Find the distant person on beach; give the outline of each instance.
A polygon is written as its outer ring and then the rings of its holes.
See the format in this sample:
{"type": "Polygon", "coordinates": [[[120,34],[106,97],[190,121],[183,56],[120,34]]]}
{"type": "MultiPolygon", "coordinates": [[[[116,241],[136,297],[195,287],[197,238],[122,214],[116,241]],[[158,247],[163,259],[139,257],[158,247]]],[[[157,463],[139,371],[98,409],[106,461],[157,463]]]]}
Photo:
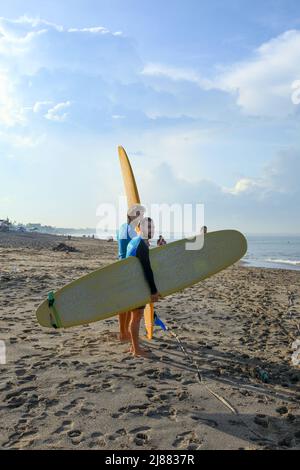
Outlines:
{"type": "MultiPolygon", "coordinates": [[[[151,293],[151,303],[158,302],[160,295],[155,284],[154,277],[150,262],[148,241],[153,238],[154,230],[154,224],[151,218],[145,217],[147,218],[142,219],[138,226],[138,235],[129,242],[127,249],[127,253],[126,257],[134,256],[138,258],[142,266],[143,272],[151,293]]],[[[129,332],[132,344],[131,351],[134,356],[148,357],[148,352],[140,347],[139,340],[139,334],[140,322],[145,308],[144,304],[131,312],[129,327],[129,332]]]]}
{"type": "MultiPolygon", "coordinates": [[[[136,204],[129,208],[127,215],[127,223],[124,223],[120,228],[117,234],[118,248],[118,256],[119,260],[126,259],[127,248],[130,241],[137,236],[135,228],[143,217],[145,213],[145,207],[139,204],[136,204]]],[[[119,314],[119,321],[120,333],[119,335],[120,341],[130,341],[131,338],[129,334],[129,323],[131,316],[131,312],[126,312],[119,314]]]]}
{"type": "Polygon", "coordinates": [[[165,240],[162,235],[159,235],[159,237],[157,241],[157,246],[163,246],[167,244],[165,240]]]}

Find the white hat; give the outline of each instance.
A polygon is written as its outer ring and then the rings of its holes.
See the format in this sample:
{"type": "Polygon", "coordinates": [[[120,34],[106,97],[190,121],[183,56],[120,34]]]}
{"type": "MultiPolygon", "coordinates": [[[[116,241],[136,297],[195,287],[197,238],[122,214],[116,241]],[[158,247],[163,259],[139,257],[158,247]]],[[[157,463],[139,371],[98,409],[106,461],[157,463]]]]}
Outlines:
{"type": "Polygon", "coordinates": [[[146,211],[146,208],[143,206],[139,204],[134,204],[128,209],[127,214],[128,216],[132,217],[136,216],[139,220],[142,219],[146,211]],[[139,212],[139,215],[136,214],[139,212]]]}

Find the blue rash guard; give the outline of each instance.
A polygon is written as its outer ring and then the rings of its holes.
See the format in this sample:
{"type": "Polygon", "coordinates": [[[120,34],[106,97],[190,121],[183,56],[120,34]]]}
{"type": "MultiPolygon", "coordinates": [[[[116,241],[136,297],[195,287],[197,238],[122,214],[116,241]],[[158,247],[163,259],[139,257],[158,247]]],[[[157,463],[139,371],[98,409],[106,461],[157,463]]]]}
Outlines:
{"type": "Polygon", "coordinates": [[[150,262],[149,253],[149,248],[144,241],[141,236],[137,236],[132,239],[129,243],[127,247],[127,252],[126,257],[135,256],[140,260],[144,273],[146,279],[150,288],[151,294],[156,294],[158,291],[155,284],[153,273],[150,262]]]}
{"type": "Polygon", "coordinates": [[[120,227],[120,228],[118,232],[117,231],[118,249],[118,255],[119,259],[125,259],[126,257],[127,248],[130,241],[138,235],[136,233],[131,224],[125,223],[120,227]]]}

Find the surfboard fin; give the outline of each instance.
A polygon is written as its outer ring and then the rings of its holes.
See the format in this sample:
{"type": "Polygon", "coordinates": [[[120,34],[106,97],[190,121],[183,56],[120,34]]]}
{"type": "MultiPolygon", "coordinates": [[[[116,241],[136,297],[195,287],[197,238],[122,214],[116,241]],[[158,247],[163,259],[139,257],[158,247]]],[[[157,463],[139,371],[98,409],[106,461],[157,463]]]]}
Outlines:
{"type": "Polygon", "coordinates": [[[154,315],[154,324],[157,326],[161,327],[164,330],[162,331],[167,331],[167,327],[163,322],[158,316],[155,312],[154,315]]]}
{"type": "Polygon", "coordinates": [[[55,299],[54,293],[52,290],[48,295],[48,305],[50,309],[52,309],[53,315],[54,313],[55,322],[53,321],[53,317],[51,312],[50,315],[50,321],[53,327],[53,328],[57,329],[62,327],[61,323],[60,318],[55,306],[54,307],[55,299]]]}

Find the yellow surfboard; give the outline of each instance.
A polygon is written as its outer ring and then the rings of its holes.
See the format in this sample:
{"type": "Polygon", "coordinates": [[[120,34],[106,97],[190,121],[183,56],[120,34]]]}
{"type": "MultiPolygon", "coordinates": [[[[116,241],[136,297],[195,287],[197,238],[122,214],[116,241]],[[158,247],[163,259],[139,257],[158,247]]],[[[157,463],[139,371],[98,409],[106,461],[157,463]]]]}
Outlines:
{"type": "MultiPolygon", "coordinates": [[[[138,259],[131,257],[116,262],[82,277],[70,283],[56,292],[50,294],[46,300],[40,305],[36,313],[37,319],[42,326],[52,328],[67,328],[78,325],[86,324],[108,318],[123,312],[132,310],[141,305],[149,304],[150,298],[150,292],[149,287],[144,277],[142,267],[138,259]],[[136,289],[131,289],[133,284],[136,289]]],[[[245,238],[240,232],[233,230],[224,230],[206,234],[203,248],[199,250],[187,249],[188,240],[181,240],[150,250],[150,259],[157,287],[162,296],[165,297],[201,281],[215,274],[233,264],[243,257],[247,249],[247,243],[245,238]]]]}
{"type": "Polygon", "coordinates": [[[154,304],[151,303],[151,304],[146,305],[146,307],[144,311],[144,317],[145,327],[147,334],[147,339],[151,340],[153,336],[154,328],[154,304]]]}
{"type": "Polygon", "coordinates": [[[140,199],[135,179],[130,162],[125,150],[121,145],[118,148],[119,157],[121,168],[124,183],[127,202],[128,208],[135,204],[140,204],[140,199]]]}
{"type": "MultiPolygon", "coordinates": [[[[127,201],[128,208],[135,204],[140,204],[140,199],[134,175],[129,159],[125,150],[121,145],[118,148],[119,157],[125,190],[127,201]]],[[[148,304],[144,310],[144,314],[145,326],[147,334],[147,339],[151,340],[153,336],[154,322],[154,304],[148,304]]]]}

